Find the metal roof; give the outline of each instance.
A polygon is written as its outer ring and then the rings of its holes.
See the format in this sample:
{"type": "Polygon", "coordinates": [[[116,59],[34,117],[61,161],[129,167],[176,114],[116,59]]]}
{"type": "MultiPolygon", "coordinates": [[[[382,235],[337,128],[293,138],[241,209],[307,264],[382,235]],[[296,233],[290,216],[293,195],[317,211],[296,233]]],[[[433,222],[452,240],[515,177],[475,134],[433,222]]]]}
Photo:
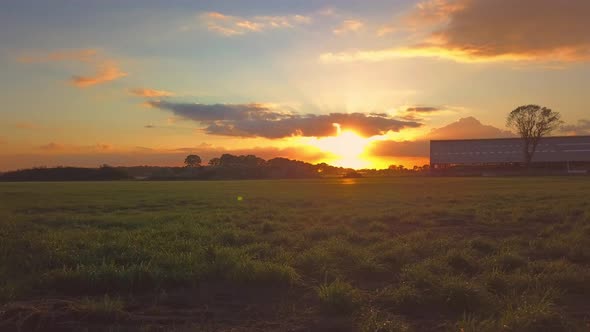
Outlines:
{"type": "MultiPolygon", "coordinates": [[[[431,164],[469,164],[492,163],[519,163],[524,161],[524,147],[522,138],[517,137],[513,138],[477,139],[442,140],[430,140],[430,154],[431,164]]],[[[590,161],[590,136],[554,136],[541,138],[533,157],[533,162],[554,162],[577,161],[590,161]]]]}

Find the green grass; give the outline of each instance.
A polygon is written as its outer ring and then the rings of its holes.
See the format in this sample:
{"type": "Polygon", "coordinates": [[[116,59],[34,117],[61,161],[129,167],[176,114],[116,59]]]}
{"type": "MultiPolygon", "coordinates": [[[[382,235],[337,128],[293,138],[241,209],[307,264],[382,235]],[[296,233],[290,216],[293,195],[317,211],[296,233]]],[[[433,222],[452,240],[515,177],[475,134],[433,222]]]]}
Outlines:
{"type": "Polygon", "coordinates": [[[112,330],[159,330],[247,331],[252,330],[425,331],[586,331],[590,312],[590,177],[539,178],[424,178],[181,182],[0,183],[0,330],[34,330],[47,325],[57,330],[84,327],[112,330]]]}
{"type": "Polygon", "coordinates": [[[342,314],[349,314],[353,312],[358,303],[357,289],[356,291],[353,286],[346,282],[336,280],[332,282],[323,284],[319,286],[317,291],[320,302],[325,311],[329,313],[342,314]]]}

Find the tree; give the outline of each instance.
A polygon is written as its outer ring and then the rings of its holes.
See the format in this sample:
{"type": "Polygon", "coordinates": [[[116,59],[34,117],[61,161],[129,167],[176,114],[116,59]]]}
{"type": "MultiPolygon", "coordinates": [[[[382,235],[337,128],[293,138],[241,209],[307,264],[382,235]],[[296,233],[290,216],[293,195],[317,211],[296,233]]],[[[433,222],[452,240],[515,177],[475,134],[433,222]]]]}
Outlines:
{"type": "Polygon", "coordinates": [[[516,130],[523,140],[524,163],[528,168],[541,138],[549,134],[562,124],[560,113],[545,107],[533,104],[520,106],[510,112],[507,118],[507,126],[516,130]]]}
{"type": "Polygon", "coordinates": [[[200,157],[197,155],[189,155],[185,158],[184,163],[186,166],[187,167],[199,167],[202,161],[200,157]]]}
{"type": "Polygon", "coordinates": [[[221,164],[221,159],[219,158],[213,158],[211,159],[210,159],[208,164],[211,166],[216,167],[220,166],[221,164]]]}

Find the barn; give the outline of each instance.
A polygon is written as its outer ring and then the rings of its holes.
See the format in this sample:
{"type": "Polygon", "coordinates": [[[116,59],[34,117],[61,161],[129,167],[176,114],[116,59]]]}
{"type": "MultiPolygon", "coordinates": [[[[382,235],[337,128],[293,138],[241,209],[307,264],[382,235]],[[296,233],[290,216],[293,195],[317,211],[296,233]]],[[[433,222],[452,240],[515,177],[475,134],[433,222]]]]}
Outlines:
{"type": "MultiPolygon", "coordinates": [[[[500,138],[496,139],[469,139],[447,140],[430,140],[430,164],[432,169],[443,169],[455,166],[518,166],[524,164],[524,141],[520,138],[500,138]]],[[[532,160],[532,167],[541,167],[564,168],[570,171],[573,166],[585,168],[590,164],[590,136],[557,136],[541,138],[532,160]]]]}

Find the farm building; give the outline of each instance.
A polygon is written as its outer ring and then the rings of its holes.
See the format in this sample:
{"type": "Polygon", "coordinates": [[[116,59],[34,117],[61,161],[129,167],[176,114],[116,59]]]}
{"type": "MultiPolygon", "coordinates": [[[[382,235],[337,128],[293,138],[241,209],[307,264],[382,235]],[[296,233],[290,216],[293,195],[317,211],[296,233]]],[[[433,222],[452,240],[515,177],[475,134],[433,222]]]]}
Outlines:
{"type": "MultiPolygon", "coordinates": [[[[430,140],[430,166],[435,169],[442,169],[457,166],[514,166],[524,164],[524,141],[520,138],[501,138],[497,139],[473,139],[451,140],[430,140]]],[[[570,166],[582,166],[585,170],[590,163],[590,136],[560,136],[558,137],[546,137],[541,139],[532,160],[532,167],[539,167],[543,166],[571,170],[570,166]]]]}

